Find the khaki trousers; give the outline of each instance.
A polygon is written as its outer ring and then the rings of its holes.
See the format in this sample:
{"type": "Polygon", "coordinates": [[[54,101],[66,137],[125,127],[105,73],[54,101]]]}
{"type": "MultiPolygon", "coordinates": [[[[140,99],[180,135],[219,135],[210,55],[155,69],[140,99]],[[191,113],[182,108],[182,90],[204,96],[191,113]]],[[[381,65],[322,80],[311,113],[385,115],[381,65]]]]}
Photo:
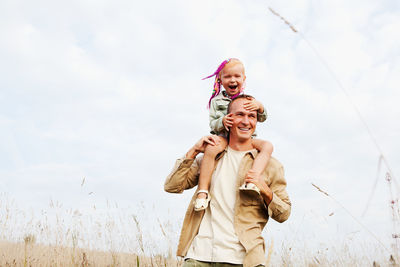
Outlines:
{"type": "MultiPolygon", "coordinates": [[[[186,259],[182,267],[243,267],[243,265],[241,264],[221,263],[218,263],[198,261],[193,259],[186,259]]],[[[255,267],[261,267],[265,265],[263,265],[259,265],[255,267]]]]}

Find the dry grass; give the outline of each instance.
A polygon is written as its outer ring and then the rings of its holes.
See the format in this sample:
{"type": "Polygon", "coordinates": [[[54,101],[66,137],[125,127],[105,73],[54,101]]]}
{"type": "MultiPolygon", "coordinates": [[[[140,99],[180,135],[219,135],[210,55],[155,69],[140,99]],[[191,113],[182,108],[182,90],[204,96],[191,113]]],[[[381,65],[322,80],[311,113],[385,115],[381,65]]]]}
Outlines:
{"type": "MultiPolygon", "coordinates": [[[[42,210],[40,214],[20,210],[8,197],[0,195],[0,267],[7,266],[134,266],[182,266],[182,260],[175,257],[175,251],[182,218],[178,218],[172,223],[170,218],[164,221],[154,215],[156,211],[144,206],[134,214],[130,211],[119,208],[117,204],[112,205],[108,203],[104,209],[95,208],[66,209],[59,203],[51,203],[47,210],[42,210]]],[[[376,243],[349,242],[349,240],[316,246],[317,242],[325,242],[319,238],[312,240],[305,238],[295,238],[297,231],[280,242],[273,242],[267,239],[267,266],[399,266],[395,259],[390,260],[390,255],[376,243]]]]}
{"type": "Polygon", "coordinates": [[[56,246],[47,246],[38,244],[26,243],[18,243],[0,242],[0,266],[86,266],[170,266],[179,266],[180,262],[172,258],[168,259],[161,255],[157,255],[152,257],[141,256],[136,254],[123,253],[119,252],[106,252],[75,248],[56,246]]]}
{"type": "Polygon", "coordinates": [[[173,256],[172,247],[175,243],[176,229],[169,221],[163,221],[157,217],[153,218],[154,211],[145,208],[140,203],[134,211],[120,208],[115,204],[108,203],[101,208],[95,207],[79,207],[79,209],[64,208],[62,204],[51,201],[49,207],[38,214],[37,212],[22,210],[5,194],[0,194],[0,267],[7,266],[154,266],[177,266],[181,265],[181,260],[173,256]]]}
{"type": "MultiPolygon", "coordinates": [[[[0,242],[0,266],[78,266],[82,267],[87,266],[149,266],[153,267],[164,266],[181,266],[183,261],[159,255],[155,255],[151,257],[131,253],[127,253],[108,251],[98,251],[79,248],[75,248],[58,246],[48,246],[37,244],[27,243],[19,242],[21,243],[0,242]]],[[[399,266],[394,260],[389,258],[377,260],[373,260],[379,257],[381,251],[377,250],[375,255],[365,256],[367,255],[355,255],[347,244],[342,246],[323,248],[313,251],[309,250],[305,247],[299,247],[293,248],[283,246],[276,251],[272,248],[269,249],[268,254],[269,255],[266,266],[330,266],[399,266]]]]}

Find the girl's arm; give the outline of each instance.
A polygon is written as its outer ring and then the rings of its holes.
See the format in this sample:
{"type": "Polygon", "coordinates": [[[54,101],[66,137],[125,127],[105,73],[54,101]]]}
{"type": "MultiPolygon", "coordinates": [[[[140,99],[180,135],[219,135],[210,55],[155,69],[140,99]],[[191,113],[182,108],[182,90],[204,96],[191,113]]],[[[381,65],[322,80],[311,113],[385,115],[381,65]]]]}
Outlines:
{"type": "Polygon", "coordinates": [[[224,100],[220,99],[213,99],[210,104],[209,114],[210,128],[212,133],[217,134],[224,130],[224,128],[223,119],[227,112],[227,105],[224,100]]]}

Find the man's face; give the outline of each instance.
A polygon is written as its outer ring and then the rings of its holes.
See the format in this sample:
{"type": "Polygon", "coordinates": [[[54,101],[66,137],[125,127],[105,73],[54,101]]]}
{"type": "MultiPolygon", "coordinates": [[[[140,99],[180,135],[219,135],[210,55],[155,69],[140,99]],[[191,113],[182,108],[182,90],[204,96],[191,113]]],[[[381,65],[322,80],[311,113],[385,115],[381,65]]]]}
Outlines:
{"type": "Polygon", "coordinates": [[[221,82],[224,88],[229,96],[233,96],[239,93],[243,86],[246,77],[244,74],[244,68],[242,64],[238,63],[233,65],[228,65],[222,70],[221,77],[221,82]]]}
{"type": "Polygon", "coordinates": [[[230,134],[231,140],[235,137],[237,141],[241,142],[246,141],[251,138],[256,128],[257,120],[257,111],[251,111],[244,109],[244,103],[248,101],[246,98],[241,98],[234,101],[231,105],[231,111],[229,112],[233,114],[233,124],[230,130],[230,134]]]}

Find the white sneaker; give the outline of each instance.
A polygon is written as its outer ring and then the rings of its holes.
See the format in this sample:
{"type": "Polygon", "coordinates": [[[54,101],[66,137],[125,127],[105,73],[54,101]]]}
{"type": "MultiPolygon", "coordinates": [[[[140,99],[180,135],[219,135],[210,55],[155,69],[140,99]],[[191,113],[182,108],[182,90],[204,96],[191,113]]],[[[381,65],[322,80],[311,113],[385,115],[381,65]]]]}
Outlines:
{"type": "Polygon", "coordinates": [[[211,196],[210,198],[208,190],[200,190],[196,193],[198,194],[201,193],[205,193],[207,194],[207,198],[196,198],[194,202],[194,210],[197,211],[205,210],[208,206],[208,204],[211,199],[211,196]]]}

